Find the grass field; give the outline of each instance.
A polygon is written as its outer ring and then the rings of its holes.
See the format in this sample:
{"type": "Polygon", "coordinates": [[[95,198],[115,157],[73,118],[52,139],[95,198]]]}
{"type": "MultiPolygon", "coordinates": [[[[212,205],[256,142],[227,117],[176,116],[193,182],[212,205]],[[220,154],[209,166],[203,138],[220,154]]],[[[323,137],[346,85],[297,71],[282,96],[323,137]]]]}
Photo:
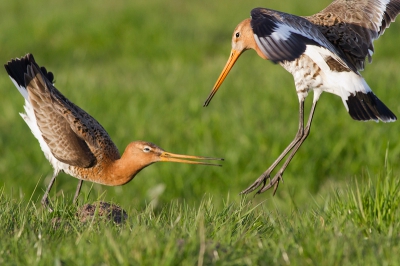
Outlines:
{"type": "MultiPolygon", "coordinates": [[[[142,1],[27,1],[15,0],[3,2],[0,11],[0,61],[4,63],[13,58],[33,53],[37,62],[55,73],[56,87],[69,99],[87,111],[103,125],[121,151],[132,140],[148,140],[171,152],[226,158],[222,167],[213,167],[160,163],[148,167],[124,187],[109,187],[84,183],[78,206],[100,200],[117,203],[129,213],[128,221],[122,226],[96,220],[83,224],[75,217],[76,207],[71,204],[78,180],[61,173],[50,194],[56,212],[49,213],[41,207],[40,200],[52,174],[52,168],[43,155],[37,142],[18,113],[23,111],[23,98],[14,87],[4,70],[0,76],[1,114],[0,119],[0,265],[211,265],[398,265],[400,260],[399,187],[400,123],[355,122],[347,113],[340,98],[329,94],[323,94],[318,105],[311,133],[285,173],[285,180],[274,197],[270,191],[254,198],[238,196],[239,192],[252,183],[273,161],[293,138],[297,129],[298,102],[292,78],[283,68],[262,60],[252,51],[242,55],[208,108],[201,107],[229,56],[231,34],[237,23],[246,18],[253,7],[262,6],[300,15],[312,14],[324,8],[330,1],[253,1],[167,1],[156,0],[142,1]]],[[[362,74],[375,93],[395,114],[400,115],[400,49],[400,22],[395,22],[375,44],[374,62],[362,74]]]]}

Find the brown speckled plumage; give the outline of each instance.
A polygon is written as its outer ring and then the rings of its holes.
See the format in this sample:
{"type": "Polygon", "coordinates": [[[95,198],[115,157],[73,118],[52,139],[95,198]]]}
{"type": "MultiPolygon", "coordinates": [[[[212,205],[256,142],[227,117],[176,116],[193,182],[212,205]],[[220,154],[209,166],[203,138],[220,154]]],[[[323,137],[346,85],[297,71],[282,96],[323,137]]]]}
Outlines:
{"type": "Polygon", "coordinates": [[[53,85],[53,74],[45,69],[38,66],[30,53],[21,58],[9,61],[5,67],[11,79],[25,99],[25,109],[26,113],[21,115],[39,142],[42,150],[54,169],[54,173],[41,203],[48,206],[48,194],[59,172],[63,171],[80,180],[75,194],[74,201],[78,197],[83,180],[113,186],[126,184],[133,179],[135,175],[148,165],[160,161],[166,161],[197,164],[215,165],[210,163],[187,160],[185,159],[215,160],[222,160],[214,158],[174,154],[165,151],[154,144],[143,141],[131,142],[126,148],[122,156],[106,131],[95,119],[82,109],[74,104],[61,94],[53,85]]]}
{"type": "Polygon", "coordinates": [[[305,17],[309,21],[316,25],[326,38],[336,46],[343,50],[350,61],[356,66],[358,70],[363,70],[366,56],[371,63],[372,59],[372,54],[374,51],[373,41],[379,38],[394,20],[400,11],[400,0],[392,0],[386,5],[383,1],[377,0],[336,0],[324,9],[314,15],[305,17]]]}

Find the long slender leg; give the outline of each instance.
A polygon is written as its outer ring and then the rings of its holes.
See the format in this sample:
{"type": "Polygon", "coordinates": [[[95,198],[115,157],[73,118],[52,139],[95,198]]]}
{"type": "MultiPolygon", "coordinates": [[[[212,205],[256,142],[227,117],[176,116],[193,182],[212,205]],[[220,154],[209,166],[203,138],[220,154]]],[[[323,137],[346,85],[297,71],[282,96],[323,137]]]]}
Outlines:
{"type": "Polygon", "coordinates": [[[76,203],[82,186],[83,180],[79,180],[78,186],[77,186],[75,195],[74,196],[73,203],[76,203]]]}
{"type": "Polygon", "coordinates": [[[295,146],[283,165],[278,172],[270,182],[266,185],[265,185],[257,192],[258,194],[264,192],[273,186],[274,186],[274,190],[273,195],[275,195],[280,180],[284,180],[282,178],[284,172],[296,153],[299,149],[302,144],[306,139],[308,136],[310,132],[312,121],[314,114],[317,102],[313,102],[313,103],[308,120],[307,124],[304,130],[304,133],[300,141],[295,146]]]}
{"type": "Polygon", "coordinates": [[[299,125],[298,130],[294,139],[267,170],[251,185],[246,189],[241,192],[241,194],[245,194],[249,193],[253,191],[262,184],[262,188],[266,185],[266,180],[271,177],[270,176],[271,173],[281,161],[296,145],[302,138],[304,134],[304,99],[299,102],[299,125]]]}
{"type": "Polygon", "coordinates": [[[48,208],[51,213],[53,210],[50,206],[48,199],[48,195],[52,187],[59,172],[57,171],[55,171],[48,186],[44,195],[41,201],[42,205],[48,208]]]}

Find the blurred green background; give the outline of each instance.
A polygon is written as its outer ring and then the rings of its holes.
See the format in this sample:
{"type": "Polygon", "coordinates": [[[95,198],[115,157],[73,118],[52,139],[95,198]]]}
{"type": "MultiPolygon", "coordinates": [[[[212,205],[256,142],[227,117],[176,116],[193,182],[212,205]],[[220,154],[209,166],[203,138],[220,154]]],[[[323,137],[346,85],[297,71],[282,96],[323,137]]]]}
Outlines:
{"type": "MultiPolygon", "coordinates": [[[[293,138],[297,130],[298,104],[292,76],[281,67],[260,59],[254,51],[244,53],[208,107],[201,107],[229,56],[232,31],[239,22],[248,17],[252,8],[261,6],[301,15],[312,15],[330,4],[329,0],[304,2],[291,0],[281,1],[163,1],[159,0],[139,1],[79,1],[75,0],[37,1],[3,1],[0,11],[0,61],[4,63],[13,58],[33,53],[37,62],[55,74],[57,88],[68,98],[96,118],[108,132],[122,153],[127,144],[134,140],[150,141],[171,152],[225,158],[222,168],[164,163],[158,163],[147,168],[125,186],[110,187],[85,183],[79,200],[91,201],[101,198],[119,203],[123,207],[142,208],[152,200],[157,207],[176,199],[196,205],[204,195],[211,195],[217,205],[228,199],[239,200],[238,193],[252,183],[275,159],[293,138]]],[[[398,141],[399,123],[354,122],[347,113],[340,98],[326,93],[321,98],[317,108],[311,134],[291,163],[284,175],[285,182],[281,184],[275,197],[269,191],[256,198],[255,202],[265,200],[265,206],[290,210],[292,205],[307,206],[311,200],[319,201],[354,178],[361,179],[382,172],[386,151],[396,177],[399,172],[400,145],[398,141]]],[[[23,111],[23,99],[9,79],[4,69],[0,75],[1,114],[0,119],[0,187],[15,198],[40,200],[52,174],[52,168],[43,155],[38,143],[18,113],[23,111]]],[[[372,65],[367,64],[364,77],[377,96],[396,114],[400,116],[400,77],[399,22],[392,24],[383,37],[376,41],[372,65]]],[[[50,195],[72,199],[78,180],[61,173],[50,195]]],[[[311,96],[307,103],[310,108],[311,96]]]]}

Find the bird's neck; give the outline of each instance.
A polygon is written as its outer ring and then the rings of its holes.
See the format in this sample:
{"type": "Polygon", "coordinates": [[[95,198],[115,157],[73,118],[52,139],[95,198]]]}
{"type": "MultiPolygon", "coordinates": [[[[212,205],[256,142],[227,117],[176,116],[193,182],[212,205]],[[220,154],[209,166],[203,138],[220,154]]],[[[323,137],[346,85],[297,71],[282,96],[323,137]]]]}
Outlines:
{"type": "Polygon", "coordinates": [[[104,180],[107,182],[104,184],[111,186],[116,186],[123,185],[129,182],[144,168],[150,164],[145,164],[139,160],[134,161],[129,157],[123,154],[121,158],[112,162],[104,171],[104,180]]]}

